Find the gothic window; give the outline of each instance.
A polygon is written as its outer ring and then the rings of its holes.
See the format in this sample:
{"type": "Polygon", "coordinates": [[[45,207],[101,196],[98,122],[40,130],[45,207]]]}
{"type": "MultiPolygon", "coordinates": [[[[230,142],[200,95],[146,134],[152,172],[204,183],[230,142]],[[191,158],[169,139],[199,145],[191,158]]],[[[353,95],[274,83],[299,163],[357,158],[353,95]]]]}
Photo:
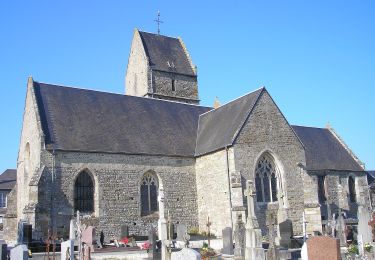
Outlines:
{"type": "Polygon", "coordinates": [[[4,192],[0,192],[0,208],[6,208],[6,204],[7,194],[4,192]]]}
{"type": "Polygon", "coordinates": [[[158,190],[158,184],[157,177],[153,174],[149,172],[147,172],[143,177],[141,181],[141,185],[140,189],[141,193],[141,215],[143,216],[148,215],[154,212],[158,211],[158,204],[157,200],[158,190]]]}
{"type": "Polygon", "coordinates": [[[272,202],[277,201],[277,183],[276,170],[275,165],[272,159],[268,155],[263,155],[260,159],[257,164],[255,175],[255,181],[257,201],[260,202],[272,202]]]}
{"type": "Polygon", "coordinates": [[[325,186],[325,176],[318,176],[318,195],[319,203],[324,203],[326,201],[325,186]]]}
{"type": "Polygon", "coordinates": [[[90,175],[86,171],[82,171],[78,176],[75,182],[74,191],[74,209],[75,211],[79,210],[81,212],[86,213],[90,213],[94,211],[94,188],[93,181],[90,175]]]}
{"type": "Polygon", "coordinates": [[[349,196],[350,202],[354,203],[356,202],[356,198],[355,181],[354,179],[351,175],[348,180],[349,192],[349,196]]]}

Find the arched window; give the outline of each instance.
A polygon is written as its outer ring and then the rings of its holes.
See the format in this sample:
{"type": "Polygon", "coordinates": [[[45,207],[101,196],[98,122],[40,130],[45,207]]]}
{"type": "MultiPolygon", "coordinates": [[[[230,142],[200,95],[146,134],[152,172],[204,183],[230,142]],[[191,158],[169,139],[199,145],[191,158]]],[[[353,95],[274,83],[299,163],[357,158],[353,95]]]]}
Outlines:
{"type": "Polygon", "coordinates": [[[258,202],[272,202],[277,201],[277,183],[276,168],[274,163],[272,159],[267,155],[263,155],[260,159],[257,164],[255,175],[256,194],[258,202]]]}
{"type": "Polygon", "coordinates": [[[349,196],[350,202],[355,203],[356,201],[356,196],[355,181],[354,177],[350,176],[348,180],[349,192],[349,196]]]}
{"type": "Polygon", "coordinates": [[[90,213],[94,211],[94,188],[93,181],[90,175],[90,174],[85,171],[82,171],[78,176],[75,182],[74,191],[74,209],[75,211],[79,210],[81,212],[86,213],[90,213]]]}
{"type": "Polygon", "coordinates": [[[156,175],[151,173],[152,172],[149,172],[145,173],[141,181],[141,185],[140,189],[141,193],[141,214],[142,216],[151,214],[152,213],[158,211],[158,204],[157,200],[158,192],[158,181],[156,175]]]}
{"type": "Polygon", "coordinates": [[[318,195],[319,203],[325,203],[327,199],[326,197],[325,188],[325,177],[323,174],[322,176],[318,176],[318,195]]]}

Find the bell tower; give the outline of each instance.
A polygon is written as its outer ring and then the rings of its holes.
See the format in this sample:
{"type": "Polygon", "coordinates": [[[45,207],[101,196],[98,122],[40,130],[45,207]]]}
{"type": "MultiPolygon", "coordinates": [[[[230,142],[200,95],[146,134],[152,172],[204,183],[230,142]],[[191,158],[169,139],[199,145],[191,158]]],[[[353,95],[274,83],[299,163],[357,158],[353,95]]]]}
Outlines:
{"type": "Polygon", "coordinates": [[[125,81],[127,95],[131,95],[145,97],[175,101],[193,104],[199,104],[197,73],[196,68],[193,64],[189,54],[181,38],[177,38],[139,31],[135,29],[130,52],[125,81]]]}

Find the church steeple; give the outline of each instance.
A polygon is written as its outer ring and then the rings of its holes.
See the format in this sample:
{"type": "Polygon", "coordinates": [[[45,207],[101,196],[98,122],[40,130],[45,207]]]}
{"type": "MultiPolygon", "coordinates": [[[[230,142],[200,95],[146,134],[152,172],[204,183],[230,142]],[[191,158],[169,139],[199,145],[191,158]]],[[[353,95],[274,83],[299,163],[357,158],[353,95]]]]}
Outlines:
{"type": "Polygon", "coordinates": [[[136,29],[134,33],[129,59],[126,75],[126,94],[131,95],[147,97],[170,100],[194,104],[199,104],[197,76],[196,69],[192,62],[188,52],[181,38],[175,38],[151,33],[141,32],[136,29]]]}

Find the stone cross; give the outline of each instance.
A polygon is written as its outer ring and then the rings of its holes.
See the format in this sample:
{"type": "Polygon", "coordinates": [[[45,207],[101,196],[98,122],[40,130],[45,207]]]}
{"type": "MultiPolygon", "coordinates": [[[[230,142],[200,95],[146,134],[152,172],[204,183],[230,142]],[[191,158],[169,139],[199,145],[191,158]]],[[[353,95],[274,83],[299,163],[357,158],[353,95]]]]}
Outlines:
{"type": "Polygon", "coordinates": [[[247,225],[251,225],[251,227],[255,227],[256,228],[258,227],[258,223],[256,217],[255,218],[254,206],[254,202],[255,190],[253,185],[253,181],[248,180],[247,183],[247,189],[245,192],[245,196],[247,196],[248,208],[248,214],[247,225]]]}
{"type": "Polygon", "coordinates": [[[305,212],[303,212],[303,241],[306,242],[307,236],[307,224],[308,222],[306,220],[305,212]]]}
{"type": "Polygon", "coordinates": [[[168,229],[167,225],[167,221],[166,221],[164,212],[164,204],[165,200],[164,193],[163,189],[161,189],[160,188],[158,197],[159,207],[159,213],[158,228],[159,240],[160,238],[162,244],[161,253],[162,260],[169,260],[170,258],[170,253],[168,250],[169,245],[168,234],[167,229],[168,229]]]}

